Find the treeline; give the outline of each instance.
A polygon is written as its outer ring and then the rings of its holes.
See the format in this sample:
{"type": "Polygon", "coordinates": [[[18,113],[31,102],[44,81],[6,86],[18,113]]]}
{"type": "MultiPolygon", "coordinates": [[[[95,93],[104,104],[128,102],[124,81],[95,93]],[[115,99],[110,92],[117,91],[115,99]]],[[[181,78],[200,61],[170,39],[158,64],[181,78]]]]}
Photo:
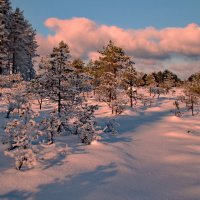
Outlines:
{"type": "Polygon", "coordinates": [[[33,62],[33,58],[37,56],[36,54],[36,50],[38,46],[36,40],[36,31],[32,27],[32,26],[27,19],[26,20],[23,13],[18,7],[14,10],[12,9],[11,4],[9,0],[0,0],[0,74],[8,75],[11,74],[21,74],[24,80],[30,80],[34,78],[35,72],[33,62]]]}
{"type": "MultiPolygon", "coordinates": [[[[133,105],[138,99],[142,99],[144,101],[150,101],[148,97],[142,97],[136,94],[136,88],[140,87],[144,87],[148,89],[150,94],[153,94],[153,98],[156,95],[160,96],[161,93],[166,94],[174,87],[176,87],[188,85],[188,81],[183,81],[174,73],[168,70],[161,71],[157,72],[153,72],[148,74],[141,72],[135,69],[135,64],[132,57],[127,54],[121,47],[117,46],[110,40],[109,43],[100,50],[99,53],[100,54],[99,59],[90,62],[86,64],[80,58],[72,60],[70,59],[65,63],[68,70],[59,68],[60,72],[59,73],[63,75],[70,73],[70,68],[74,68],[79,78],[84,74],[88,75],[92,78],[88,83],[90,84],[93,91],[98,100],[106,102],[111,109],[113,114],[114,113],[118,114],[122,112],[128,102],[127,103],[127,98],[131,107],[133,107],[133,105]]],[[[43,72],[40,70],[39,74],[36,78],[37,82],[37,88],[44,87],[44,83],[39,80],[46,80],[43,78],[41,79],[41,74],[45,74],[45,77],[48,71],[52,61],[54,55],[52,54],[42,58],[39,67],[43,72]]],[[[40,102],[42,102],[42,98],[44,98],[44,92],[42,89],[41,92],[40,102]]],[[[56,68],[54,68],[54,73],[50,76],[53,77],[56,75],[56,68]]],[[[63,42],[61,42],[60,45],[68,45],[63,42]]],[[[54,88],[54,86],[51,82],[51,87],[54,88]]],[[[58,100],[59,103],[63,100],[58,100]]],[[[63,57],[61,60],[65,58],[63,57]]],[[[58,108],[60,107],[58,104],[58,108]]],[[[59,98],[60,99],[62,95],[59,98]]]]}

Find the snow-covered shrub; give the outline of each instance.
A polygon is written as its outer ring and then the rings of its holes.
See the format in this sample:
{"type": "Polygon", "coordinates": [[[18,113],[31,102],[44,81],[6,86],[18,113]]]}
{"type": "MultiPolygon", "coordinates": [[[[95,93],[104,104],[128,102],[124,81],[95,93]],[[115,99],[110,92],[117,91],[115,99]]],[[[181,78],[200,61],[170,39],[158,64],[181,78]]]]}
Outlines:
{"type": "Polygon", "coordinates": [[[39,75],[37,75],[27,86],[27,92],[29,95],[34,101],[36,98],[39,105],[40,110],[42,109],[42,105],[45,98],[47,97],[45,89],[46,80],[44,79],[39,75]]]}
{"type": "Polygon", "coordinates": [[[48,116],[41,121],[39,125],[40,134],[42,137],[42,142],[45,143],[50,144],[54,143],[54,136],[62,131],[61,127],[62,123],[62,119],[61,115],[58,114],[57,111],[52,111],[49,116],[48,116]]]}
{"type": "Polygon", "coordinates": [[[12,88],[6,90],[6,92],[4,94],[4,100],[6,100],[8,104],[7,109],[7,116],[5,117],[9,118],[11,112],[12,112],[16,109],[18,109],[18,113],[21,107],[28,102],[28,100],[26,92],[26,84],[23,82],[18,83],[14,84],[12,88]]]}
{"type": "Polygon", "coordinates": [[[18,106],[16,102],[10,102],[7,107],[7,111],[6,118],[9,118],[11,112],[13,112],[18,106]]]}
{"type": "Polygon", "coordinates": [[[115,119],[113,119],[109,120],[107,123],[106,121],[106,125],[103,131],[106,133],[115,134],[117,134],[118,133],[117,128],[119,127],[119,123],[117,123],[115,119]]]}
{"type": "Polygon", "coordinates": [[[124,88],[129,99],[131,109],[133,106],[133,102],[134,100],[136,106],[137,102],[137,88],[136,88],[138,77],[139,79],[139,74],[133,66],[135,63],[130,59],[128,66],[124,69],[123,68],[121,75],[122,73],[122,77],[121,84],[123,88],[124,88]]]}
{"type": "Polygon", "coordinates": [[[175,107],[175,114],[174,112],[175,116],[180,117],[181,115],[180,107],[179,102],[178,100],[175,100],[173,104],[175,107]]]}
{"type": "Polygon", "coordinates": [[[200,73],[197,73],[194,77],[191,82],[188,81],[185,85],[185,91],[184,89],[185,96],[184,96],[185,98],[184,99],[186,104],[188,108],[188,110],[191,110],[192,111],[192,115],[194,115],[194,111],[195,105],[198,105],[200,101],[200,73]]]}
{"type": "Polygon", "coordinates": [[[19,170],[23,167],[21,166],[26,166],[27,168],[31,168],[36,165],[37,161],[37,158],[35,152],[31,149],[17,149],[14,151],[9,151],[5,152],[5,155],[9,156],[15,159],[15,166],[17,170],[19,170]]]}
{"type": "Polygon", "coordinates": [[[38,129],[36,121],[33,119],[38,115],[36,114],[35,114],[31,108],[31,104],[27,103],[20,108],[20,114],[19,119],[15,119],[7,123],[5,130],[5,132],[9,146],[8,151],[10,151],[5,154],[15,158],[16,164],[16,168],[20,170],[20,169],[24,164],[28,167],[32,166],[33,165],[35,161],[35,157],[33,149],[33,142],[37,137],[38,133],[38,129]]]}
{"type": "Polygon", "coordinates": [[[123,98],[119,98],[119,96],[117,99],[113,100],[110,104],[110,105],[112,108],[113,112],[117,115],[117,114],[121,114],[125,109],[128,102],[128,99],[121,97],[123,98]]]}
{"type": "Polygon", "coordinates": [[[159,98],[161,94],[166,94],[167,92],[168,91],[164,88],[156,87],[151,87],[150,86],[149,91],[151,95],[152,93],[154,98],[157,94],[158,95],[158,99],[159,98]]]}
{"type": "Polygon", "coordinates": [[[140,100],[143,105],[143,106],[147,106],[151,107],[153,102],[153,97],[150,96],[150,97],[143,94],[139,94],[138,96],[137,94],[137,99],[140,100]]]}
{"type": "Polygon", "coordinates": [[[99,109],[98,108],[98,106],[90,105],[92,106],[84,105],[82,108],[81,112],[78,113],[76,121],[74,123],[75,128],[76,126],[75,132],[79,137],[82,143],[86,144],[90,144],[95,138],[97,133],[96,127],[96,123],[94,115],[95,110],[99,109]]]}

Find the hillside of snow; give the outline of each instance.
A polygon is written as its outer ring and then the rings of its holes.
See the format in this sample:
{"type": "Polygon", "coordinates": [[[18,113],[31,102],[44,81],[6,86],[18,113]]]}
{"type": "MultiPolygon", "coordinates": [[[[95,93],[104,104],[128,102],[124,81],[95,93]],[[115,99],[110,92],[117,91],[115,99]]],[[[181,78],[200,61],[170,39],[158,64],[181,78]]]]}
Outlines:
{"type": "MultiPolygon", "coordinates": [[[[163,96],[159,99],[155,99],[151,107],[139,105],[132,109],[127,109],[122,114],[117,116],[111,115],[111,111],[105,103],[98,103],[100,107],[96,112],[97,122],[103,127],[108,119],[114,118],[120,125],[118,128],[118,134],[114,135],[107,133],[102,134],[100,139],[87,146],[79,143],[76,136],[67,136],[57,137],[55,144],[43,147],[39,155],[40,159],[35,167],[29,170],[25,169],[18,171],[14,168],[14,161],[3,154],[7,146],[0,143],[0,200],[42,200],[46,199],[51,200],[57,199],[62,200],[200,200],[200,124],[199,115],[191,116],[191,113],[185,112],[181,118],[174,116],[173,96],[163,96]]],[[[0,119],[2,132],[6,121],[5,114],[6,109],[5,105],[1,104],[1,112],[0,119]]],[[[42,112],[43,116],[47,112],[53,108],[49,105],[44,105],[42,112]]],[[[35,103],[34,107],[38,109],[38,105],[35,103]]]]}

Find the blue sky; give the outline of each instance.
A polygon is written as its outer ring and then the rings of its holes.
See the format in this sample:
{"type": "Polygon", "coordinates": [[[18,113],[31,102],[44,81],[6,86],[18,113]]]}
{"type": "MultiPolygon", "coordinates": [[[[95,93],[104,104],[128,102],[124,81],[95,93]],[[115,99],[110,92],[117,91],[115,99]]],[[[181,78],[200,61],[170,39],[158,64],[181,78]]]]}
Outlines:
{"type": "Polygon", "coordinates": [[[124,28],[142,28],[150,26],[153,26],[157,28],[172,27],[182,27],[190,23],[195,23],[200,24],[200,0],[11,0],[13,7],[19,7],[23,10],[25,15],[37,30],[41,33],[46,34],[48,33],[48,29],[45,28],[43,24],[46,19],[51,17],[55,17],[63,19],[67,18],[78,17],[85,17],[91,19],[100,24],[115,25],[124,28]]]}
{"type": "Polygon", "coordinates": [[[85,60],[94,59],[98,59],[98,52],[111,39],[119,46],[125,49],[128,54],[133,57],[136,62],[136,67],[140,70],[145,72],[169,69],[173,71],[184,78],[200,70],[200,0],[97,0],[11,0],[13,8],[18,7],[24,10],[24,15],[31,23],[38,33],[37,38],[39,46],[38,51],[41,56],[47,54],[63,39],[70,47],[72,57],[79,57],[85,60]]]}

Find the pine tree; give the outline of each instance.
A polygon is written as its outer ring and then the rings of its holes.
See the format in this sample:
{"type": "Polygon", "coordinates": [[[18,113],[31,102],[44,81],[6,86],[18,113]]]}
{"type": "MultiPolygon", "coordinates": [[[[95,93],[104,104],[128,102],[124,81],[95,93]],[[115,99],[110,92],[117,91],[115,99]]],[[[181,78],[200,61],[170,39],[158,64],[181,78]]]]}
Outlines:
{"type": "Polygon", "coordinates": [[[8,74],[9,70],[8,68],[9,68],[8,56],[9,54],[9,36],[10,30],[11,14],[12,10],[11,8],[10,1],[8,0],[0,0],[0,74],[8,74]]]}
{"type": "Polygon", "coordinates": [[[150,95],[150,97],[153,91],[153,87],[157,86],[156,85],[156,82],[154,77],[153,74],[148,74],[145,78],[145,82],[148,87],[149,87],[149,91],[150,95]]]}
{"type": "Polygon", "coordinates": [[[111,103],[112,101],[113,100],[117,98],[117,87],[119,84],[115,77],[113,73],[109,72],[105,72],[101,77],[100,79],[100,83],[101,83],[98,88],[97,90],[99,95],[101,96],[101,100],[105,102],[111,103]]]}
{"type": "Polygon", "coordinates": [[[40,62],[40,67],[43,71],[40,76],[38,81],[44,88],[44,92],[47,97],[52,101],[57,103],[57,110],[52,113],[50,118],[45,120],[43,124],[47,127],[46,130],[49,130],[50,139],[48,140],[53,141],[53,138],[56,133],[69,133],[76,134],[72,124],[70,124],[70,119],[77,123],[78,116],[84,112],[85,99],[82,95],[86,92],[90,92],[92,90],[91,83],[91,77],[81,72],[79,68],[73,67],[70,60],[70,53],[68,45],[61,41],[58,46],[53,49],[53,51],[49,57],[49,61],[44,59],[43,59],[41,64],[40,62]]]}
{"type": "Polygon", "coordinates": [[[114,104],[117,102],[118,108],[120,100],[119,102],[117,99],[119,93],[121,78],[122,71],[128,67],[130,63],[130,57],[126,55],[125,51],[120,47],[115,46],[113,42],[109,40],[109,44],[106,46],[100,51],[99,52],[101,55],[98,60],[98,64],[102,70],[102,74],[101,74],[99,87],[97,89],[100,95],[102,96],[101,99],[108,102],[108,104],[112,109],[112,113],[114,113],[114,109],[113,102],[114,104]]]}
{"type": "Polygon", "coordinates": [[[5,74],[7,75],[20,73],[25,80],[30,80],[34,78],[35,74],[33,63],[33,58],[37,56],[36,53],[37,46],[36,37],[36,33],[33,29],[30,23],[25,19],[22,11],[18,8],[13,12],[9,0],[0,0],[0,74],[5,74]]]}
{"type": "Polygon", "coordinates": [[[44,73],[42,75],[40,79],[46,83],[45,88],[46,94],[52,101],[57,102],[58,113],[61,113],[62,108],[66,106],[72,106],[80,103],[83,101],[81,95],[82,94],[91,90],[91,78],[84,73],[80,73],[79,69],[72,67],[70,59],[70,53],[68,45],[63,42],[59,43],[58,47],[55,47],[49,58],[49,61],[42,61],[45,62],[39,66],[44,69],[44,73]]]}
{"type": "Polygon", "coordinates": [[[96,94],[96,91],[97,89],[100,85],[100,79],[104,71],[102,65],[101,67],[101,63],[98,61],[97,60],[95,61],[90,60],[86,66],[85,72],[87,73],[85,74],[89,74],[92,78],[92,83],[94,95],[96,94]]]}
{"type": "Polygon", "coordinates": [[[26,25],[25,30],[26,30],[24,38],[25,38],[25,45],[24,52],[26,59],[19,71],[21,73],[25,80],[30,80],[34,78],[36,73],[34,67],[34,61],[33,59],[37,56],[38,56],[36,52],[38,47],[36,39],[36,30],[33,29],[31,24],[26,20],[25,22],[26,25]]]}
{"type": "Polygon", "coordinates": [[[50,56],[49,62],[46,67],[45,65],[41,66],[41,68],[46,68],[43,70],[47,72],[43,74],[42,79],[44,79],[46,83],[46,92],[48,97],[52,100],[56,102],[57,102],[58,113],[60,113],[62,108],[63,102],[65,100],[69,99],[73,95],[73,91],[69,92],[73,89],[68,85],[68,79],[70,79],[69,74],[69,72],[71,72],[75,70],[74,68],[70,67],[70,62],[69,57],[70,59],[70,53],[68,45],[61,41],[58,46],[53,49],[53,51],[50,56]]]}
{"type": "Polygon", "coordinates": [[[99,60],[104,68],[105,72],[109,72],[113,73],[115,78],[117,77],[117,72],[118,74],[119,70],[124,68],[127,66],[127,62],[129,59],[129,57],[125,54],[124,50],[120,47],[115,46],[115,44],[110,40],[108,45],[102,48],[104,49],[98,52],[101,54],[99,60]]]}
{"type": "Polygon", "coordinates": [[[36,55],[37,44],[36,41],[36,34],[31,25],[27,20],[25,20],[23,13],[19,8],[16,8],[15,12],[11,14],[11,30],[9,35],[10,45],[9,44],[10,50],[10,57],[11,69],[11,73],[14,74],[20,73],[25,80],[31,80],[33,77],[34,79],[35,71],[33,67],[33,60],[32,60],[36,55]]]}
{"type": "Polygon", "coordinates": [[[189,108],[192,112],[192,115],[194,115],[194,107],[196,103],[197,105],[200,99],[200,73],[196,73],[193,77],[192,80],[187,82],[185,86],[185,97],[184,99],[189,108]]]}
{"type": "Polygon", "coordinates": [[[148,86],[152,87],[156,85],[156,82],[154,76],[152,74],[148,74],[145,79],[147,81],[145,81],[147,85],[148,86]]]}
{"type": "Polygon", "coordinates": [[[41,77],[43,76],[39,75],[38,75],[34,78],[36,79],[31,80],[27,86],[27,92],[32,96],[34,100],[37,99],[37,102],[38,100],[40,111],[42,108],[43,100],[47,97],[46,92],[46,80],[41,77]]]}
{"type": "Polygon", "coordinates": [[[171,71],[165,70],[163,73],[163,83],[160,85],[164,88],[165,88],[167,93],[168,93],[170,89],[174,86],[175,86],[175,81],[173,73],[169,72],[171,71]]]}
{"type": "Polygon", "coordinates": [[[17,57],[21,57],[22,60],[24,59],[24,53],[23,49],[24,45],[24,40],[25,24],[25,20],[23,14],[23,12],[18,8],[17,7],[15,11],[11,16],[11,31],[9,35],[10,43],[10,47],[9,45],[10,51],[10,61],[12,66],[11,67],[11,73],[13,74],[17,74],[20,66],[23,61],[20,60],[20,63],[18,63],[19,58],[17,57]]]}
{"type": "Polygon", "coordinates": [[[136,70],[133,65],[135,64],[134,62],[130,60],[129,64],[126,69],[125,68],[123,72],[122,73],[122,84],[127,92],[128,96],[130,100],[130,106],[132,109],[133,105],[133,100],[134,98],[136,103],[136,94],[137,92],[135,88],[137,84],[137,74],[136,70]]]}
{"type": "Polygon", "coordinates": [[[78,73],[84,72],[85,64],[79,57],[78,59],[74,59],[71,64],[72,67],[75,68],[78,73]]]}

